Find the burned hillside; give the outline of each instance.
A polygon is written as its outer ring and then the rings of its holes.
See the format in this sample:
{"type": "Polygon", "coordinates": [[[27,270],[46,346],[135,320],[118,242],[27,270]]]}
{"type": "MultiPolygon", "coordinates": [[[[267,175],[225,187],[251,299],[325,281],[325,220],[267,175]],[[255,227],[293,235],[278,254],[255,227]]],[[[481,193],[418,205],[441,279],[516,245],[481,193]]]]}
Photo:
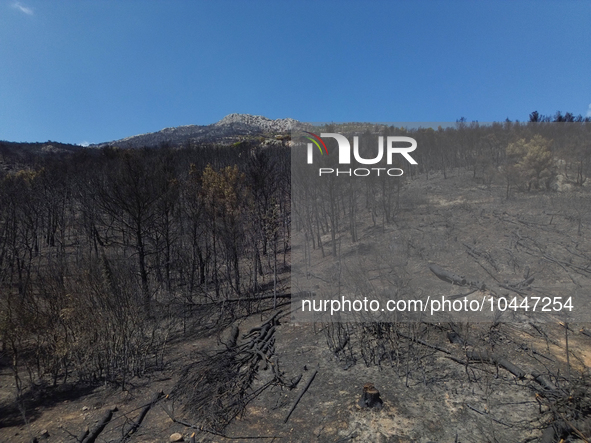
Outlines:
{"type": "Polygon", "coordinates": [[[417,164],[389,182],[369,178],[357,189],[342,189],[311,181],[295,189],[290,167],[294,141],[285,133],[267,133],[263,140],[248,136],[234,144],[129,149],[110,147],[89,151],[44,153],[0,173],[0,440],[86,441],[95,432],[96,441],[166,441],[172,433],[202,441],[475,441],[585,441],[589,439],[589,376],[591,333],[584,316],[591,313],[585,303],[591,272],[589,229],[591,154],[588,144],[590,123],[510,123],[487,125],[461,123],[447,128],[427,129],[375,125],[358,131],[360,139],[378,134],[411,136],[417,140],[417,164]],[[293,310],[304,293],[289,276],[305,252],[314,263],[305,275],[311,293],[354,284],[369,294],[384,292],[401,298],[452,297],[494,301],[494,312],[482,324],[474,317],[451,319],[356,318],[343,322],[302,322],[293,310]],[[552,313],[543,317],[523,309],[499,308],[500,297],[521,306],[526,297],[572,297],[576,310],[571,318],[552,313]],[[362,395],[378,390],[382,408],[363,407],[362,395]]]}

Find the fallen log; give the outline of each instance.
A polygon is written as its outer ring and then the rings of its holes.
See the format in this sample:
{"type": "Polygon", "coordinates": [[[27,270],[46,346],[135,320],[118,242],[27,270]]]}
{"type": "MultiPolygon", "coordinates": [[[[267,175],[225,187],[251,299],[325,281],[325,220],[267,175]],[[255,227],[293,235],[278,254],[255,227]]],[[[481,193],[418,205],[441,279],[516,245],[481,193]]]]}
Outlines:
{"type": "Polygon", "coordinates": [[[520,379],[523,379],[526,375],[524,371],[515,365],[504,358],[499,356],[491,355],[487,351],[482,352],[476,351],[467,351],[466,354],[467,358],[472,361],[478,361],[490,363],[495,364],[507,370],[520,379]]]}
{"type": "MultiPolygon", "coordinates": [[[[496,355],[490,354],[486,351],[481,352],[473,350],[466,351],[466,356],[469,361],[483,362],[497,365],[505,369],[520,379],[524,378],[526,374],[523,370],[503,357],[496,355]]],[[[453,343],[473,346],[474,344],[469,341],[462,338],[461,335],[454,331],[447,333],[449,341],[453,343]]]]}
{"type": "Polygon", "coordinates": [[[463,286],[467,284],[467,280],[462,276],[452,273],[446,270],[435,264],[430,264],[429,268],[438,278],[446,282],[458,285],[463,286]]]}
{"type": "Polygon", "coordinates": [[[308,382],[292,406],[285,419],[284,418],[284,423],[287,423],[291,415],[295,409],[299,402],[310,386],[316,375],[318,371],[316,370],[312,375],[309,380],[308,382]]]}
{"type": "Polygon", "coordinates": [[[105,413],[100,421],[97,425],[87,436],[81,443],[94,443],[100,434],[111,420],[114,412],[118,411],[117,407],[113,407],[115,408],[110,409],[105,413]]]}
{"type": "Polygon", "coordinates": [[[144,406],[137,419],[129,429],[125,432],[123,437],[120,439],[120,443],[124,442],[139,428],[148,412],[154,404],[156,404],[165,394],[161,391],[155,394],[154,394],[151,400],[148,404],[144,406]]]}
{"type": "Polygon", "coordinates": [[[537,371],[532,371],[531,374],[535,381],[542,386],[547,390],[552,391],[556,390],[556,386],[555,386],[542,374],[537,371]]]}
{"type": "Polygon", "coordinates": [[[448,283],[460,286],[468,286],[475,287],[484,291],[485,287],[484,283],[477,281],[467,279],[463,276],[458,275],[446,270],[439,266],[435,264],[430,264],[429,268],[438,278],[448,283]]]}
{"type": "Polygon", "coordinates": [[[86,437],[88,436],[89,432],[90,432],[88,427],[86,427],[77,438],[77,442],[83,442],[86,437]]]}

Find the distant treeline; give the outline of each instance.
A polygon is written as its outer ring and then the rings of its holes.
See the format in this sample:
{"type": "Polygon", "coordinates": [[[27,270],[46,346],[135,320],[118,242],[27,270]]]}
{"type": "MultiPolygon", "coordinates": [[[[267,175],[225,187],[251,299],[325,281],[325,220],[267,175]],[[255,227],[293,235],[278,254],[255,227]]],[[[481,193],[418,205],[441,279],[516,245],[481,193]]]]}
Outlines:
{"type": "Polygon", "coordinates": [[[574,122],[578,123],[583,122],[591,122],[591,117],[584,117],[580,114],[576,116],[568,111],[563,115],[561,111],[557,111],[553,116],[539,114],[538,111],[533,111],[529,116],[529,122],[574,122]]]}

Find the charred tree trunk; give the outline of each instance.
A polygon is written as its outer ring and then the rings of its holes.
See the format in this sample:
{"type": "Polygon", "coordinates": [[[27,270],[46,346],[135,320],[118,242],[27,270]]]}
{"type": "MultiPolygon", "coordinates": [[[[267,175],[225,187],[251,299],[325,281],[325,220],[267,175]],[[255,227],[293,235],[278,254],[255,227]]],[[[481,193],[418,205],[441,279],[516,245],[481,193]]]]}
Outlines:
{"type": "Polygon", "coordinates": [[[376,408],[379,409],[383,406],[383,402],[380,397],[379,392],[372,383],[368,383],[364,385],[363,390],[362,397],[358,403],[360,407],[376,408]]]}

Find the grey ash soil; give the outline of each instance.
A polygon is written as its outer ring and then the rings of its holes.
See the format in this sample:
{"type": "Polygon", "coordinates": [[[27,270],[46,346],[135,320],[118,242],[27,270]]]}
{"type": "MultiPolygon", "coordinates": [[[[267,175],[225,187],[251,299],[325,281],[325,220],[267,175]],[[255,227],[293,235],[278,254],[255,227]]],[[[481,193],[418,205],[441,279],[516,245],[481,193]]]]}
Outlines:
{"type": "MultiPolygon", "coordinates": [[[[547,374],[553,384],[570,389],[564,378],[588,376],[591,363],[591,338],[587,334],[589,324],[569,323],[569,360],[567,364],[564,326],[555,319],[544,324],[509,316],[496,323],[455,324],[455,328],[470,344],[450,343],[446,334],[452,330],[448,324],[398,324],[399,340],[393,347],[399,353],[367,357],[375,339],[354,329],[345,350],[335,353],[327,338],[334,332],[332,325],[296,323],[290,318],[288,304],[275,334],[275,352],[287,380],[302,374],[299,384],[292,390],[275,385],[269,388],[247,405],[246,411],[224,430],[225,437],[174,423],[166,411],[193,424],[199,420],[186,415],[172,398],[166,398],[153,407],[131,442],[165,442],[174,431],[182,433],[186,442],[195,431],[197,441],[224,442],[515,442],[538,441],[549,420],[549,402],[544,399],[544,390],[531,376],[532,370],[547,374]],[[466,350],[483,349],[502,356],[527,373],[522,379],[493,364],[466,361],[466,350]],[[385,403],[381,410],[361,409],[358,404],[365,383],[374,383],[385,403]],[[285,424],[284,418],[315,370],[316,377],[285,424]],[[416,342],[403,336],[419,338],[416,342]]],[[[487,283],[487,290],[502,296],[511,293],[498,285],[521,280],[527,267],[537,279],[528,290],[530,295],[565,293],[575,288],[586,291],[590,282],[584,270],[590,255],[588,216],[591,208],[586,191],[577,195],[578,207],[573,207],[573,194],[519,194],[506,202],[503,187],[476,186],[465,173],[445,178],[439,176],[408,182],[395,225],[379,232],[369,221],[360,228],[360,243],[373,244],[381,234],[396,235],[407,258],[404,263],[410,284],[432,294],[447,295],[466,290],[445,284],[427,270],[431,262],[487,283]],[[496,271],[488,260],[467,255],[465,243],[493,256],[496,271]],[[411,201],[420,197],[420,205],[412,208],[411,201]]],[[[103,442],[119,441],[124,421],[134,419],[156,391],[171,392],[183,368],[197,357],[197,351],[221,350],[220,338],[229,334],[229,326],[218,334],[181,334],[169,347],[164,370],[153,372],[147,378],[131,380],[126,391],[110,386],[73,386],[41,392],[27,413],[28,425],[23,425],[19,411],[12,406],[14,382],[6,366],[0,367],[0,442],[30,442],[35,437],[48,442],[73,442],[86,425],[92,427],[108,407],[118,406],[113,420],[96,441],[103,442]],[[44,440],[39,435],[45,428],[50,436],[44,440]]],[[[237,321],[241,334],[262,323],[271,315],[269,311],[237,321]]],[[[253,389],[271,379],[273,374],[260,368],[253,389]]]]}
{"type": "MultiPolygon", "coordinates": [[[[235,442],[263,441],[318,442],[352,441],[399,442],[453,442],[522,441],[540,435],[540,413],[536,395],[541,389],[529,378],[519,380],[507,371],[484,364],[473,364],[468,368],[449,359],[441,352],[421,349],[424,366],[413,369],[407,381],[405,367],[396,369],[387,365],[368,367],[361,361],[352,366],[337,359],[327,346],[324,331],[317,326],[284,323],[278,327],[276,346],[282,369],[288,377],[304,374],[299,385],[291,391],[277,387],[270,388],[249,404],[244,415],[232,423],[225,432],[231,439],[197,431],[198,441],[235,442]],[[380,392],[385,407],[378,411],[358,408],[357,403],[361,396],[363,384],[371,381],[380,392]],[[282,423],[291,405],[315,370],[318,374],[286,424],[282,423]]],[[[174,350],[181,355],[173,367],[148,379],[135,381],[129,391],[105,387],[97,387],[89,394],[48,406],[40,406],[29,426],[10,426],[0,429],[0,441],[28,442],[46,428],[50,433],[49,441],[74,441],[68,433],[77,435],[86,426],[93,426],[107,408],[116,405],[119,409],[113,421],[98,441],[116,441],[120,436],[120,427],[128,416],[132,420],[156,390],[170,392],[178,375],[177,366],[190,361],[191,350],[204,346],[208,348],[214,344],[201,343],[197,345],[184,344],[174,350]]],[[[542,366],[543,360],[518,349],[524,343],[540,350],[557,364],[565,366],[561,361],[563,332],[559,326],[547,327],[548,344],[532,330],[522,331],[507,325],[500,327],[507,343],[504,347],[514,362],[525,369],[542,366]]],[[[181,432],[188,439],[194,430],[172,422],[162,407],[172,412],[173,402],[166,399],[150,411],[143,425],[130,441],[145,442],[164,442],[174,432],[181,432]]],[[[575,366],[589,365],[588,354],[582,351],[589,348],[590,338],[576,333],[571,339],[571,349],[582,358],[575,366]]],[[[442,346],[461,359],[462,350],[443,339],[445,335],[432,331],[429,344],[442,346]]],[[[255,386],[263,383],[270,375],[261,370],[255,386]]],[[[243,324],[245,328],[260,323],[258,315],[243,324]]],[[[10,379],[3,373],[3,384],[10,379]]],[[[409,343],[409,347],[424,347],[409,343]]]]}
{"type": "MultiPolygon", "coordinates": [[[[253,402],[242,419],[235,422],[228,428],[228,435],[238,436],[281,437],[281,441],[302,441],[451,442],[524,441],[528,438],[539,436],[541,432],[534,428],[540,425],[539,405],[536,399],[537,385],[528,377],[520,381],[507,371],[491,365],[472,365],[468,368],[449,359],[442,352],[422,349],[411,349],[422,345],[408,343],[409,351],[422,353],[423,366],[412,368],[407,380],[405,366],[386,365],[368,367],[361,361],[352,366],[336,359],[327,346],[324,331],[312,325],[287,325],[281,326],[277,336],[278,352],[284,369],[289,375],[303,373],[302,383],[293,392],[277,389],[267,391],[253,402]],[[372,382],[380,392],[385,406],[380,410],[360,409],[357,404],[361,396],[363,384],[372,382]],[[287,423],[283,424],[287,411],[314,370],[318,370],[318,374],[287,423]]],[[[497,333],[504,336],[506,356],[526,370],[541,366],[540,362],[519,350],[522,343],[534,344],[558,362],[561,352],[560,342],[561,328],[547,328],[549,344],[547,349],[544,340],[534,338],[535,330],[523,331],[504,324],[497,329],[497,333]]],[[[448,343],[434,328],[428,342],[447,350],[461,359],[462,349],[448,343]]],[[[576,349],[588,347],[589,337],[577,336],[572,339],[571,346],[576,349]]],[[[483,327],[475,326],[473,333],[483,332],[483,327]]]]}

